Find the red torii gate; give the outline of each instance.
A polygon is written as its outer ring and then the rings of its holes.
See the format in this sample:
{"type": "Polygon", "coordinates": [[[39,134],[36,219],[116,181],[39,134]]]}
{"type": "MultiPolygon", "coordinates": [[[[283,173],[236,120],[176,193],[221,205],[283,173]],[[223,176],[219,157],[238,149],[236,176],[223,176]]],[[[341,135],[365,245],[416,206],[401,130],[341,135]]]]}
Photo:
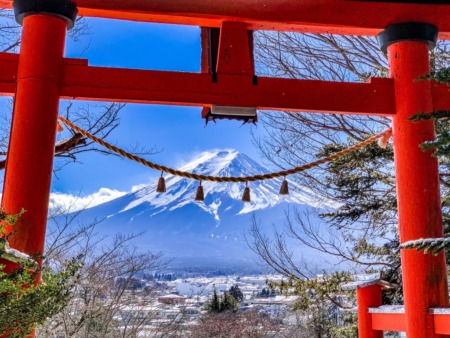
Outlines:
{"type": "MultiPolygon", "coordinates": [[[[59,98],[184,105],[254,107],[261,109],[392,116],[393,126],[399,217],[400,239],[402,243],[413,239],[443,236],[438,177],[437,160],[418,148],[421,143],[434,138],[433,121],[413,123],[406,119],[415,113],[450,109],[450,96],[447,86],[425,81],[415,82],[416,78],[429,72],[428,48],[434,44],[437,34],[443,39],[450,39],[450,6],[440,1],[406,1],[285,0],[239,0],[217,1],[193,0],[74,0],[15,0],[14,7],[17,20],[23,24],[21,51],[19,55],[0,53],[0,94],[14,96],[14,109],[2,200],[2,206],[7,212],[16,213],[23,208],[27,210],[9,241],[14,248],[27,253],[38,253],[43,251],[59,102],[59,98]],[[74,24],[77,13],[86,16],[220,28],[217,65],[210,65],[217,73],[189,73],[95,67],[89,66],[86,60],[64,58],[65,32],[74,24]],[[367,83],[344,83],[259,77],[255,81],[252,54],[249,47],[248,31],[256,29],[358,35],[380,35],[381,47],[388,51],[391,79],[373,79],[367,83]]],[[[382,330],[405,330],[409,338],[442,337],[450,335],[450,317],[430,308],[448,308],[448,288],[444,253],[434,256],[411,250],[401,250],[405,309],[404,313],[391,315],[367,312],[367,307],[381,305],[381,298],[377,287],[358,292],[360,337],[382,337],[382,330]]],[[[13,8],[13,0],[0,0],[0,8],[13,8]]],[[[208,58],[204,54],[204,67],[208,58]]]]}

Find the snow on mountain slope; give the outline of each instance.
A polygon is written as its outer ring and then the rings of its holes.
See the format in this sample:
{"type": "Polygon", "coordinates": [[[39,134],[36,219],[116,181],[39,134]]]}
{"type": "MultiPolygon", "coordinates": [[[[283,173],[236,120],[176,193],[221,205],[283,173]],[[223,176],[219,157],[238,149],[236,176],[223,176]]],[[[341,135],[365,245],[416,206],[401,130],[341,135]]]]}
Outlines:
{"type": "MultiPolygon", "coordinates": [[[[294,206],[308,210],[332,206],[332,203],[323,201],[309,189],[290,182],[290,195],[284,197],[278,194],[282,179],[277,179],[250,183],[252,203],[242,203],[241,198],[245,184],[203,182],[205,202],[194,202],[198,182],[169,175],[165,176],[167,193],[156,193],[156,182],[113,200],[85,210],[81,215],[81,220],[104,219],[98,229],[101,235],[120,233],[145,233],[136,240],[136,246],[153,251],[161,251],[168,257],[181,257],[183,262],[203,262],[215,260],[224,261],[232,259],[252,264],[254,257],[252,252],[248,249],[244,236],[251,224],[253,215],[268,224],[282,220],[287,206],[294,206]]],[[[218,176],[246,176],[267,173],[268,170],[245,155],[233,150],[207,151],[180,169],[195,173],[218,176]]]]}
{"type": "MultiPolygon", "coordinates": [[[[265,173],[269,171],[245,155],[233,150],[225,150],[205,153],[179,170],[215,176],[246,176],[265,173]]],[[[166,179],[167,194],[156,193],[156,182],[135,192],[135,199],[119,212],[130,210],[143,203],[147,203],[157,208],[160,213],[160,208],[171,211],[193,202],[198,182],[169,175],[166,179]]],[[[252,194],[252,203],[244,204],[238,214],[243,214],[260,209],[274,206],[281,202],[318,206],[322,205],[318,197],[310,190],[292,183],[290,185],[292,193],[288,196],[280,196],[278,193],[282,178],[267,181],[250,183],[252,194]]],[[[240,201],[245,184],[204,182],[203,184],[206,197],[205,203],[198,203],[199,207],[212,214],[219,220],[217,211],[222,202],[209,197],[219,195],[227,196],[234,200],[240,201]]]]}

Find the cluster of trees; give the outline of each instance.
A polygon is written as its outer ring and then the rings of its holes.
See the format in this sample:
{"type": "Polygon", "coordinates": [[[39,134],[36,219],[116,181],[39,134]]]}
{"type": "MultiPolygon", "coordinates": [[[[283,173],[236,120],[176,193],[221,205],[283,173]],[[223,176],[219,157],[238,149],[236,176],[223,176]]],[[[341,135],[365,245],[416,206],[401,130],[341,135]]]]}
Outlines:
{"type": "Polygon", "coordinates": [[[230,312],[228,311],[235,312],[238,310],[239,304],[235,298],[225,291],[222,296],[218,295],[216,289],[214,289],[213,294],[211,300],[207,303],[205,307],[209,312],[215,313],[230,312]]]}
{"type": "Polygon", "coordinates": [[[244,296],[238,285],[233,285],[229,291],[225,291],[222,296],[218,295],[216,290],[214,287],[213,293],[211,299],[207,302],[205,307],[208,312],[213,313],[231,312],[235,312],[239,309],[239,304],[244,300],[244,296]]]}
{"type": "Polygon", "coordinates": [[[157,273],[152,277],[156,280],[161,281],[172,281],[177,279],[177,278],[174,274],[170,273],[166,274],[162,273],[157,273]]]}
{"type": "MultiPolygon", "coordinates": [[[[7,333],[12,337],[24,337],[31,330],[36,328],[36,337],[135,337],[142,328],[149,320],[155,317],[155,313],[148,311],[143,316],[141,311],[133,317],[122,318],[120,328],[118,321],[123,306],[138,309],[149,304],[155,299],[154,290],[150,288],[136,288],[136,282],[144,272],[160,268],[166,263],[161,260],[161,254],[143,253],[137,251],[131,244],[136,235],[122,236],[108,239],[95,237],[96,220],[86,225],[75,225],[76,214],[67,214],[63,217],[56,217],[51,224],[46,246],[45,256],[16,259],[19,267],[10,274],[4,273],[1,265],[0,274],[0,334],[7,333]],[[42,269],[37,267],[36,259],[43,259],[42,269]],[[33,283],[38,273],[41,277],[42,283],[33,283]]],[[[8,237],[1,237],[0,242],[0,257],[12,260],[5,246],[8,237]]],[[[17,218],[0,212],[0,223],[2,227],[8,224],[13,225],[17,218]]],[[[160,330],[166,330],[163,324],[160,330]]]]}
{"type": "Polygon", "coordinates": [[[238,285],[234,285],[230,288],[229,293],[238,303],[240,303],[244,300],[244,296],[238,285]]]}
{"type": "MultiPolygon", "coordinates": [[[[258,338],[287,337],[308,338],[313,337],[350,338],[357,337],[357,328],[355,324],[355,314],[351,311],[340,313],[335,304],[329,302],[325,296],[325,289],[321,295],[316,295],[314,288],[308,288],[308,296],[311,302],[307,304],[296,303],[296,308],[288,310],[289,318],[287,322],[282,310],[280,314],[268,314],[266,309],[256,306],[252,308],[239,309],[230,304],[243,301],[242,293],[237,286],[232,286],[228,292],[224,292],[223,296],[218,296],[215,290],[204,308],[208,310],[190,330],[190,337],[213,337],[258,338]]],[[[272,283],[270,288],[266,288],[264,294],[269,293],[276,286],[272,283]]]]}
{"type": "Polygon", "coordinates": [[[276,296],[276,292],[275,289],[267,288],[263,288],[260,294],[261,297],[272,297],[276,296]]]}
{"type": "Polygon", "coordinates": [[[245,311],[239,310],[239,305],[244,299],[243,293],[237,285],[233,285],[230,290],[224,292],[222,296],[218,295],[215,288],[210,300],[206,303],[205,308],[208,312],[200,318],[197,324],[192,327],[189,337],[234,337],[259,338],[280,337],[281,331],[280,322],[272,319],[267,315],[256,310],[249,310],[245,311]]]}

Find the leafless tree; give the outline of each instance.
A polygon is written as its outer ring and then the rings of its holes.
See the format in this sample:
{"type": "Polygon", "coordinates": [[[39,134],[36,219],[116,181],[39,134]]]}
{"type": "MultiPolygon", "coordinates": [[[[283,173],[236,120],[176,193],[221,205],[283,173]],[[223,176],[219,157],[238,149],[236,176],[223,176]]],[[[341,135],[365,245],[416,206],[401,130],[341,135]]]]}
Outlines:
{"type": "Polygon", "coordinates": [[[185,336],[194,338],[201,337],[228,338],[260,338],[283,337],[281,325],[272,319],[267,315],[255,311],[237,312],[236,313],[228,312],[217,314],[213,313],[207,314],[200,318],[197,324],[193,326],[189,334],[185,336]]]}
{"type": "MultiPolygon", "coordinates": [[[[368,163],[357,170],[368,172],[365,178],[379,177],[379,183],[366,187],[365,196],[372,196],[370,212],[345,219],[333,216],[333,210],[321,210],[322,222],[317,216],[312,218],[295,210],[289,210],[284,225],[278,224],[274,236],[266,236],[267,231],[255,220],[252,227],[253,241],[251,245],[263,260],[284,275],[304,278],[311,275],[311,267],[304,261],[294,261],[288,242],[295,241],[296,245],[314,249],[324,254],[336,257],[338,261],[351,262],[363,269],[392,267],[392,263],[383,259],[383,253],[389,253],[389,248],[378,245],[384,240],[394,238],[396,234],[395,179],[393,175],[392,147],[379,154],[375,144],[365,149],[366,153],[372,152],[381,159],[377,162],[369,162],[369,155],[365,160],[363,152],[354,154],[359,163],[368,163]]],[[[258,72],[263,75],[312,80],[363,82],[374,76],[379,77],[388,77],[387,61],[374,38],[330,35],[324,34],[320,35],[277,32],[257,32],[255,36],[255,50],[258,72]]],[[[390,127],[390,119],[381,117],[329,114],[281,112],[268,111],[260,113],[260,125],[264,130],[263,136],[254,138],[256,145],[265,159],[273,165],[285,169],[308,163],[324,155],[326,150],[340,150],[346,146],[366,139],[370,135],[390,127]]],[[[324,165],[289,178],[309,188],[321,198],[333,201],[336,209],[348,207],[348,192],[336,194],[337,184],[330,180],[330,166],[324,165]]],[[[436,69],[449,65],[449,43],[439,42],[437,47],[431,54],[432,66],[436,69]]],[[[344,177],[350,170],[351,162],[345,159],[335,164],[341,166],[342,172],[334,171],[334,177],[344,177]]]]}
{"type": "MultiPolygon", "coordinates": [[[[328,35],[319,35],[275,32],[257,32],[255,40],[255,47],[256,59],[260,73],[265,75],[286,77],[299,79],[360,82],[368,80],[372,76],[387,76],[386,62],[374,39],[366,37],[355,37],[328,35]]],[[[323,146],[332,143],[339,144],[348,137],[360,142],[369,134],[383,130],[391,124],[389,119],[380,117],[330,114],[279,112],[261,112],[261,126],[265,129],[267,136],[255,140],[263,156],[273,164],[285,168],[291,167],[314,160],[323,146]]],[[[307,172],[295,178],[309,186],[318,187],[322,193],[326,193],[320,180],[323,167],[307,172]]]]}
{"type": "MultiPolygon", "coordinates": [[[[103,139],[108,137],[120,124],[120,113],[126,105],[119,103],[91,104],[77,104],[70,101],[66,101],[61,104],[60,110],[60,114],[78,125],[92,134],[103,139]]],[[[94,151],[102,154],[109,155],[113,153],[98,146],[78,133],[76,133],[71,130],[67,130],[58,135],[58,139],[55,145],[55,156],[59,159],[55,168],[57,170],[72,162],[76,162],[78,157],[81,153],[94,151]]],[[[21,28],[15,21],[12,11],[0,9],[0,50],[3,52],[16,52],[20,45],[20,36],[21,28]]],[[[11,121],[12,104],[8,104],[0,114],[0,170],[5,169],[7,151],[11,121]]],[[[90,34],[90,28],[88,19],[82,18],[78,18],[75,27],[68,32],[68,36],[72,41],[77,42],[81,40],[81,38],[90,34]]],[[[154,147],[144,147],[136,144],[130,151],[136,154],[146,155],[150,155],[156,152],[154,147]]]]}
{"type": "Polygon", "coordinates": [[[11,10],[1,9],[0,10],[0,51],[5,52],[16,51],[20,43],[20,26],[14,21],[14,16],[11,10]]]}
{"type": "Polygon", "coordinates": [[[56,271],[61,270],[72,257],[79,257],[80,262],[83,266],[80,271],[68,305],[62,312],[52,318],[36,332],[38,337],[136,337],[143,327],[148,324],[155,315],[155,311],[150,308],[155,301],[155,288],[141,285],[141,279],[145,273],[163,267],[166,262],[162,261],[160,253],[155,254],[138,251],[132,244],[132,240],[140,234],[126,236],[120,235],[110,238],[101,237],[95,232],[100,220],[94,220],[88,224],[78,224],[78,217],[81,212],[69,213],[60,211],[50,223],[45,254],[44,266],[49,267],[56,271]],[[146,312],[141,310],[147,308],[146,312]]]}

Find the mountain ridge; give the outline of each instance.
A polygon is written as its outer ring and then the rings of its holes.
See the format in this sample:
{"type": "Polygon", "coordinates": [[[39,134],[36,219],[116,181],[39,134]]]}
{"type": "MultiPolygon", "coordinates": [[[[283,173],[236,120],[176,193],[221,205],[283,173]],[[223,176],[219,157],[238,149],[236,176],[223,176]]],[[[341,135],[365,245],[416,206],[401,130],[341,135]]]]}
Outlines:
{"type": "MultiPolygon", "coordinates": [[[[324,207],[333,205],[329,201],[325,202],[310,189],[289,181],[290,196],[278,196],[282,178],[250,183],[252,203],[242,203],[241,198],[245,184],[227,183],[203,182],[205,197],[204,202],[195,201],[195,194],[199,183],[194,180],[165,175],[167,193],[156,193],[156,181],[148,185],[110,201],[85,210],[80,215],[82,221],[88,221],[95,218],[104,220],[98,225],[99,234],[103,236],[121,233],[144,233],[134,242],[139,248],[162,252],[168,257],[182,257],[183,264],[189,263],[189,259],[197,264],[205,264],[214,261],[226,262],[231,260],[249,265],[254,264],[256,257],[247,246],[245,239],[254,217],[270,224],[278,221],[284,217],[286,208],[291,206],[311,211],[324,207]]],[[[266,173],[270,171],[246,155],[230,149],[205,152],[181,168],[181,170],[201,174],[216,176],[247,176],[266,173]]]]}

